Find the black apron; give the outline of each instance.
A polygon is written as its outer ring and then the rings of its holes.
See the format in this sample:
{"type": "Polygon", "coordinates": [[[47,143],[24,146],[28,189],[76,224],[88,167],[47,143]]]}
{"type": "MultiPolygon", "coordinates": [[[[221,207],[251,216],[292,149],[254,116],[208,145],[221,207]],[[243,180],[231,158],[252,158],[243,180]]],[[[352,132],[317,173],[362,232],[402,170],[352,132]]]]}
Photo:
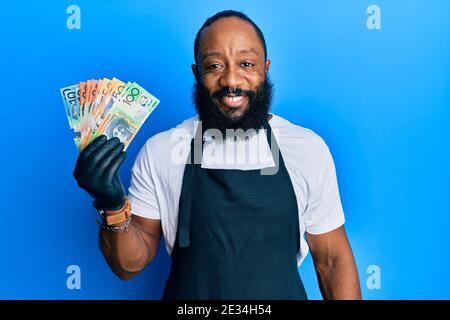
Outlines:
{"type": "MultiPolygon", "coordinates": [[[[274,154],[272,158],[278,162],[278,172],[273,175],[262,175],[261,170],[215,169],[201,168],[201,161],[186,163],[180,200],[177,235],[171,256],[172,260],[171,268],[162,297],[164,299],[308,299],[297,268],[296,256],[299,249],[299,227],[297,201],[291,181],[280,152],[279,156],[274,154]]],[[[277,144],[267,121],[264,125],[269,145],[273,153],[272,143],[277,144]]],[[[194,139],[192,139],[190,158],[194,152],[194,139]]]]}

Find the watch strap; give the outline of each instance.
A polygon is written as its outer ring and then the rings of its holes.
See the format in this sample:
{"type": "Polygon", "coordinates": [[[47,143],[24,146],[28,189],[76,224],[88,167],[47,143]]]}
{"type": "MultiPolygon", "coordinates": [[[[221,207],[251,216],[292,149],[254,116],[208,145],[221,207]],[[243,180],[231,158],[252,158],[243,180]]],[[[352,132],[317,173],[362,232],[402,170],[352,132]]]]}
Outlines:
{"type": "Polygon", "coordinates": [[[112,211],[110,210],[104,211],[106,210],[99,209],[99,212],[106,224],[110,226],[113,225],[128,221],[131,215],[131,204],[128,198],[126,196],[124,205],[121,209],[112,211]]]}

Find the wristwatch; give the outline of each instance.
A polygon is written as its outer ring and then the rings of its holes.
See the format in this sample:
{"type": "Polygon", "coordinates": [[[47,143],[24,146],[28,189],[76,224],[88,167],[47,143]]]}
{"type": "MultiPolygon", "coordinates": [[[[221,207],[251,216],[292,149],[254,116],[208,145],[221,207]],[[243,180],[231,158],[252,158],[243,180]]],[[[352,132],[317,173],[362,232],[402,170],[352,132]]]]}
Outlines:
{"type": "Polygon", "coordinates": [[[103,222],[107,225],[109,226],[121,223],[126,221],[130,219],[131,215],[131,205],[129,200],[126,196],[124,205],[121,209],[117,210],[105,210],[101,208],[97,208],[98,212],[101,217],[103,222]]]}

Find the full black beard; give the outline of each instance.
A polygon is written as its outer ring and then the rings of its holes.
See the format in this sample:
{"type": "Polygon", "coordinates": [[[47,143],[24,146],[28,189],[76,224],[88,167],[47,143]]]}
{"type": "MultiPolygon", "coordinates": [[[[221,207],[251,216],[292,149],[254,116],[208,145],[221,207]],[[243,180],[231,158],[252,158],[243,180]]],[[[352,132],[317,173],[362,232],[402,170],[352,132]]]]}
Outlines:
{"type": "Polygon", "coordinates": [[[273,93],[273,85],[267,75],[265,79],[262,83],[255,91],[249,90],[245,90],[238,88],[232,89],[226,87],[211,94],[203,85],[196,82],[193,89],[193,100],[200,119],[202,122],[202,129],[203,133],[209,129],[216,129],[220,131],[225,138],[226,136],[226,130],[231,129],[236,130],[241,128],[244,132],[249,129],[253,129],[257,132],[268,119],[273,93]],[[234,92],[236,96],[247,95],[249,99],[249,103],[247,108],[240,118],[236,119],[229,118],[223,114],[214,100],[216,98],[220,98],[230,92],[234,92]]]}

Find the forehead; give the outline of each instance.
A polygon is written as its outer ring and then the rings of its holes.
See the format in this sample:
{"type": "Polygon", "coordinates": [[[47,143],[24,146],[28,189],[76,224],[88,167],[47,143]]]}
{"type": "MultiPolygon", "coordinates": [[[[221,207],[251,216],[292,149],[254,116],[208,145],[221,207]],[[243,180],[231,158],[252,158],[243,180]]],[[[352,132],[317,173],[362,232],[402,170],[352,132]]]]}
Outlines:
{"type": "Polygon", "coordinates": [[[241,19],[234,17],[228,17],[226,18],[222,18],[216,21],[211,25],[203,29],[199,37],[199,58],[201,59],[201,54],[210,51],[217,51],[221,52],[227,50],[231,51],[250,50],[252,49],[258,53],[258,56],[264,57],[264,50],[263,45],[254,27],[249,23],[241,19]]]}

